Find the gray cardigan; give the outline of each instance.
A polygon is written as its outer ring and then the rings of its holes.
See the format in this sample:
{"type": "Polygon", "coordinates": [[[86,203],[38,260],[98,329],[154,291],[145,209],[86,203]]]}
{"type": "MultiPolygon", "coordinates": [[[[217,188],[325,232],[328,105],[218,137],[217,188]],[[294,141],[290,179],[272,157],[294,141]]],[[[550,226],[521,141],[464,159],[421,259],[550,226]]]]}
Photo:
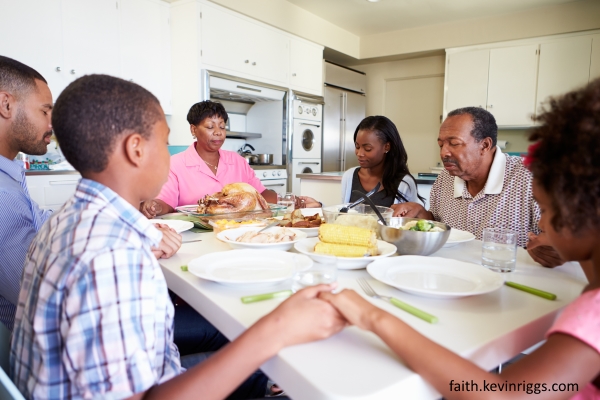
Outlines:
{"type": "MultiPolygon", "coordinates": [[[[415,181],[406,175],[400,183],[398,190],[409,202],[418,202],[417,189],[415,181]]],[[[347,170],[343,175],[341,184],[342,186],[342,203],[348,203],[350,199],[351,195],[352,187],[352,182],[354,171],[359,167],[354,167],[347,170]]],[[[393,204],[398,204],[400,200],[395,199],[393,204]]]]}

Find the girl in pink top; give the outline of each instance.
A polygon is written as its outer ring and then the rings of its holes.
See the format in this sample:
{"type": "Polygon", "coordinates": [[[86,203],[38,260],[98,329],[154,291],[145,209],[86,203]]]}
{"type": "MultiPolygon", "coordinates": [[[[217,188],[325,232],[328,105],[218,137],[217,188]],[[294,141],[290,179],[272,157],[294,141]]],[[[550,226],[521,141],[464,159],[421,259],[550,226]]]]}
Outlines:
{"type": "Polygon", "coordinates": [[[530,140],[535,142],[530,148],[526,163],[534,175],[533,192],[541,210],[539,225],[551,244],[564,260],[589,261],[594,267],[588,277],[590,282],[581,296],[567,307],[547,334],[547,341],[534,352],[511,365],[498,375],[487,372],[426,338],[397,318],[366,301],[354,291],[345,290],[338,294],[323,292],[318,296],[328,301],[340,311],[349,322],[378,335],[390,346],[409,367],[431,383],[447,399],[495,398],[530,399],[532,394],[542,394],[532,397],[547,399],[600,399],[600,78],[582,89],[550,101],[548,110],[537,118],[540,125],[532,129],[530,140]],[[479,389],[495,384],[503,387],[504,391],[460,391],[460,381],[477,383],[479,389]]]}
{"type": "Polygon", "coordinates": [[[187,115],[187,119],[190,124],[190,131],[196,140],[187,150],[171,157],[170,171],[168,179],[157,198],[141,203],[140,210],[149,218],[153,218],[158,215],[174,212],[177,206],[195,204],[206,195],[218,192],[227,184],[241,182],[247,183],[254,187],[270,203],[277,203],[276,192],[265,189],[245,159],[236,153],[220,149],[226,139],[225,124],[228,120],[228,116],[222,104],[210,101],[204,101],[193,105],[187,115]]]}

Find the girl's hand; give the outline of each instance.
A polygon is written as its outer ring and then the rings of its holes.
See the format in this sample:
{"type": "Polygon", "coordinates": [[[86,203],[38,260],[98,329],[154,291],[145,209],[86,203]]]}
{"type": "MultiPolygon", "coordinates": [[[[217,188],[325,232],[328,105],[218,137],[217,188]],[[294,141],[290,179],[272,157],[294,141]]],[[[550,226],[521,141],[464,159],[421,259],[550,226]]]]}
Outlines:
{"type": "Polygon", "coordinates": [[[277,342],[277,349],[292,345],[324,339],[338,332],[345,327],[346,321],[340,313],[329,303],[318,298],[318,294],[335,289],[335,285],[318,285],[300,290],[278,306],[275,310],[266,316],[258,323],[264,326],[277,342]]]}
{"type": "Polygon", "coordinates": [[[155,200],[147,200],[149,201],[142,202],[140,206],[140,210],[148,219],[152,219],[156,217],[157,215],[161,215],[162,213],[162,206],[155,200]]]}
{"type": "Polygon", "coordinates": [[[322,207],[321,203],[314,199],[310,197],[306,196],[296,196],[296,202],[295,207],[298,208],[320,208],[322,207]]]}
{"type": "Polygon", "coordinates": [[[332,304],[343,316],[349,323],[357,326],[362,329],[371,331],[375,321],[381,310],[373,305],[353,290],[345,289],[336,295],[329,292],[321,292],[318,297],[332,304]]]}

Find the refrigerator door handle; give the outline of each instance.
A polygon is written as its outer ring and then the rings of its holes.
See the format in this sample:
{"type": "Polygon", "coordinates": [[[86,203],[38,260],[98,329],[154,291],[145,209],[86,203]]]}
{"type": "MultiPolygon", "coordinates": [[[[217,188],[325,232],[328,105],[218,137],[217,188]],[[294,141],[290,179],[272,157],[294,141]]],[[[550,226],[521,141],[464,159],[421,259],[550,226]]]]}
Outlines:
{"type": "Polygon", "coordinates": [[[341,109],[340,112],[340,147],[339,145],[340,151],[340,171],[345,171],[345,113],[346,93],[342,92],[340,95],[341,99],[340,104],[341,109]]]}

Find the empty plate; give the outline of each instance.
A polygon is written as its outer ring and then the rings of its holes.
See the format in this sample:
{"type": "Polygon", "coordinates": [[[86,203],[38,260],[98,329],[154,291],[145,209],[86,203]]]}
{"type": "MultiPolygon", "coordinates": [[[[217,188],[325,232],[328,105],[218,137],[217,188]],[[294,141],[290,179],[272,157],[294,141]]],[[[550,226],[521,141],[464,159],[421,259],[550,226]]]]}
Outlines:
{"type": "Polygon", "coordinates": [[[450,247],[463,242],[467,242],[475,239],[475,235],[470,232],[452,228],[449,236],[446,242],[443,247],[450,247]]]}
{"type": "Polygon", "coordinates": [[[223,284],[236,285],[263,284],[277,283],[292,278],[295,272],[309,269],[314,262],[308,257],[303,255],[274,250],[255,250],[243,249],[210,253],[188,262],[188,271],[201,278],[223,284]]]}
{"type": "Polygon", "coordinates": [[[368,273],[375,279],[409,293],[428,297],[441,298],[455,298],[483,294],[497,290],[503,285],[504,279],[502,275],[491,271],[481,265],[450,259],[438,257],[412,256],[401,256],[378,260],[367,266],[368,273]]]}
{"type": "Polygon", "coordinates": [[[190,221],[177,220],[157,219],[152,219],[148,221],[156,225],[156,223],[166,225],[173,229],[178,233],[189,230],[194,227],[194,223],[190,221]]]}

